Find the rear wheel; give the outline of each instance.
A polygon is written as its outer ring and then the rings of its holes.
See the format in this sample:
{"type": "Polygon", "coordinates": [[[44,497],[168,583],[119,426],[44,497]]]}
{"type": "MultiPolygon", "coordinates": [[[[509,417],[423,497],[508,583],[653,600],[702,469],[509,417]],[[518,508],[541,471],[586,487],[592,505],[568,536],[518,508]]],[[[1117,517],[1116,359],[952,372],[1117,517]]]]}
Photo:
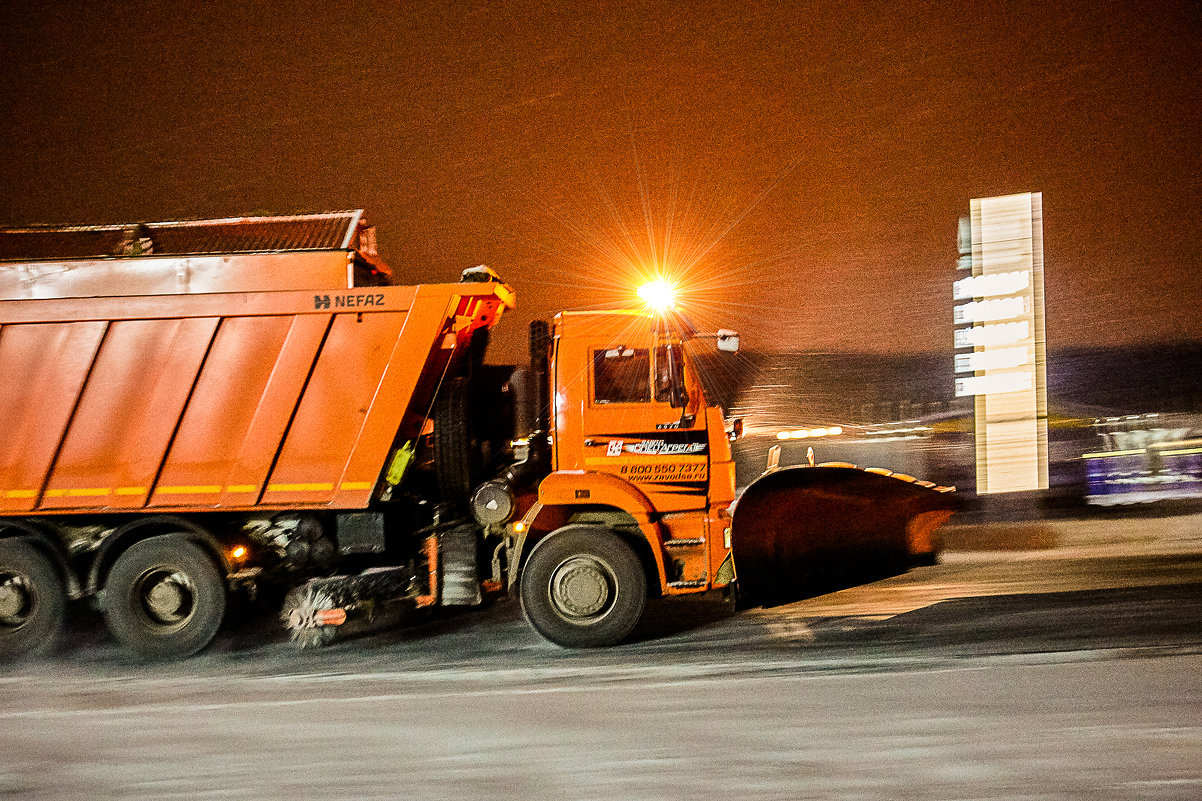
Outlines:
{"type": "Polygon", "coordinates": [[[521,574],[520,593],[523,611],[530,624],[545,638],[562,646],[580,648],[614,645],[625,638],[639,621],[644,608],[647,592],[646,575],[637,556],[621,538],[603,529],[581,526],[571,526],[560,530],[539,543],[532,552],[521,574]]]}
{"type": "Polygon", "coordinates": [[[164,535],[137,542],[118,557],[109,574],[105,588],[105,616],[110,631],[122,645],[142,657],[154,659],[182,658],[193,654],[207,646],[216,634],[223,620],[226,603],[226,587],[220,572],[208,553],[195,543],[180,535],[164,535]]]}
{"type": "Polygon", "coordinates": [[[65,615],[66,594],[62,578],[52,561],[38,549],[22,539],[0,539],[0,658],[9,659],[46,650],[52,646],[62,626],[65,615]]]}

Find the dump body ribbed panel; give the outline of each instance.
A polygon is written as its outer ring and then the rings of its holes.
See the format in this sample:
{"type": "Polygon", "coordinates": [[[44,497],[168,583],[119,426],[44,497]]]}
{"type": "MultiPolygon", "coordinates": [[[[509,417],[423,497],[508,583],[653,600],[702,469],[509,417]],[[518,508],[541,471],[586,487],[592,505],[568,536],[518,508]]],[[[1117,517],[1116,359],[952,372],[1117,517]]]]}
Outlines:
{"type": "Polygon", "coordinates": [[[346,249],[356,247],[354,232],[363,212],[356,210],[307,214],[84,226],[34,226],[22,228],[0,228],[0,261],[11,262],[84,259],[149,255],[210,255],[240,253],[346,249]]]}
{"type": "Polygon", "coordinates": [[[319,508],[360,509],[371,503],[394,444],[417,439],[450,360],[466,357],[474,330],[492,326],[513,297],[501,284],[440,284],[320,293],[297,291],[0,301],[0,413],[8,432],[0,441],[0,517],[90,513],[319,508]]]}

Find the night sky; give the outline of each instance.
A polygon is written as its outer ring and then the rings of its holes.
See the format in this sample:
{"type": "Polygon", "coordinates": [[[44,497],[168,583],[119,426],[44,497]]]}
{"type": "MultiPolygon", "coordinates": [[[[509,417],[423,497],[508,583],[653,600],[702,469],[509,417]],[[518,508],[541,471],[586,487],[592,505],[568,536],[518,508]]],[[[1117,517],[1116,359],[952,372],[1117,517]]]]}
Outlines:
{"type": "MultiPolygon", "coordinates": [[[[10,3],[0,4],[0,224],[119,222],[363,207],[379,228],[380,250],[403,282],[454,280],[464,267],[487,263],[519,290],[519,322],[569,307],[614,306],[631,297],[637,274],[663,264],[687,281],[689,309],[700,325],[738,327],[751,347],[906,352],[951,349],[957,221],[974,197],[1036,191],[1044,195],[1048,347],[1202,339],[1202,208],[1202,5],[1195,2],[982,4],[613,2],[239,4],[214,2],[10,3]]],[[[521,335],[513,325],[501,355],[521,353],[521,335]]]]}

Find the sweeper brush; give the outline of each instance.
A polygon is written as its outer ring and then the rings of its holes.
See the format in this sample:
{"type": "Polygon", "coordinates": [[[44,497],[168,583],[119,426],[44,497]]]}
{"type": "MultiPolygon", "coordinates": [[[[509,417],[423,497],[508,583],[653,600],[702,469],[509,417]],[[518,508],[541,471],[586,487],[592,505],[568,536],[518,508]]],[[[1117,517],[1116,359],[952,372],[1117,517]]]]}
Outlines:
{"type": "Polygon", "coordinates": [[[292,590],[286,598],[281,615],[295,643],[302,648],[313,648],[327,645],[335,641],[396,626],[417,604],[410,592],[413,582],[413,573],[406,568],[386,568],[349,576],[337,576],[314,579],[292,590]]]}

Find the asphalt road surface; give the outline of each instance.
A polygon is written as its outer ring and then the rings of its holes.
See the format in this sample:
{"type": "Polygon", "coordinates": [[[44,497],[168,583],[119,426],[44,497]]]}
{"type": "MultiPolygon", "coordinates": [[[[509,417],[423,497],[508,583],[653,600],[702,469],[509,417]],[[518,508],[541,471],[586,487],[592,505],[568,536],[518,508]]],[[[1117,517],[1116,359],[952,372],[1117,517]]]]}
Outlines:
{"type": "Polygon", "coordinates": [[[264,616],[229,628],[206,653],[185,662],[142,665],[122,655],[93,620],[76,623],[59,652],[0,672],[0,798],[439,799],[677,799],[701,795],[737,799],[855,798],[1202,799],[1202,549],[1187,544],[1168,552],[1090,547],[1036,552],[951,554],[942,565],[772,609],[733,612],[719,600],[656,603],[631,643],[602,651],[567,651],[543,642],[526,626],[515,603],[501,602],[489,610],[435,619],[315,651],[296,651],[264,616]]]}

